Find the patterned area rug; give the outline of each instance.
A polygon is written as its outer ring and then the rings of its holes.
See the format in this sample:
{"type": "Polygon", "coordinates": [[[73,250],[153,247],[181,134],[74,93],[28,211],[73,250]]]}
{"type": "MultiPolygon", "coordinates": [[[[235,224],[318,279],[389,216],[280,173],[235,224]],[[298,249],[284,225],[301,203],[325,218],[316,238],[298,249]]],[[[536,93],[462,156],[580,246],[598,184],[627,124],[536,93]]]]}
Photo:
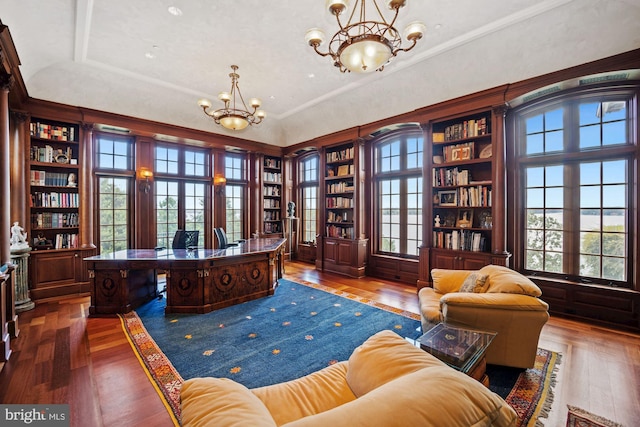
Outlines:
{"type": "MultiPolygon", "coordinates": [[[[178,315],[164,316],[162,302],[155,301],[121,317],[123,328],[135,353],[172,417],[175,425],[180,425],[180,388],[184,380],[197,376],[212,376],[232,378],[250,388],[260,385],[292,379],[278,372],[282,366],[293,369],[298,377],[340,360],[346,360],[356,346],[378,330],[393,329],[401,335],[415,338],[421,332],[413,330],[419,322],[419,315],[317,284],[309,283],[301,284],[282,280],[276,295],[202,315],[178,315]],[[315,355],[317,360],[305,359],[306,350],[290,359],[284,359],[288,352],[311,343],[320,347],[333,347],[337,338],[323,339],[327,328],[344,333],[352,323],[365,330],[361,338],[350,337],[351,345],[341,350],[341,354],[329,356],[315,355]],[[278,328],[286,329],[285,338],[259,343],[268,333],[251,328],[247,329],[238,325],[264,324],[263,316],[274,316],[278,313],[278,328]],[[197,345],[198,335],[217,335],[220,344],[229,339],[218,334],[234,331],[244,340],[252,342],[245,346],[240,340],[229,347],[204,342],[197,345]],[[298,287],[319,291],[304,298],[322,301],[325,307],[304,314],[297,309],[306,305],[301,301],[298,287]],[[192,333],[195,328],[187,325],[190,318],[196,318],[199,323],[209,323],[209,330],[192,333]],[[176,349],[168,347],[171,341],[185,353],[184,348],[195,347],[190,356],[181,361],[176,349]],[[373,320],[381,314],[376,311],[394,314],[385,324],[373,327],[373,320]],[[201,370],[214,357],[221,357],[209,374],[201,370]],[[259,357],[279,358],[277,363],[266,360],[256,361],[259,367],[251,366],[251,360],[259,357]],[[324,324],[324,329],[314,330],[310,322],[324,324]],[[164,331],[179,326],[183,329],[176,334],[164,331]],[[296,324],[307,317],[307,323],[296,329],[296,324]],[[246,354],[258,349],[267,355],[246,354]],[[276,304],[275,296],[285,300],[280,305],[276,304]],[[244,354],[235,358],[229,350],[244,354]],[[299,340],[287,343],[300,334],[299,340]],[[284,315],[291,310],[292,317],[284,315]],[[205,321],[210,314],[213,319],[205,321]],[[225,319],[223,324],[216,319],[225,319]]],[[[499,367],[494,367],[490,374],[492,391],[501,395],[516,411],[520,419],[519,426],[533,426],[539,417],[544,417],[550,406],[552,398],[551,388],[555,380],[555,371],[560,357],[557,353],[539,349],[535,368],[501,376],[499,367]]]]}
{"type": "Polygon", "coordinates": [[[584,410],[580,408],[568,405],[568,414],[566,426],[569,427],[622,427],[622,424],[617,423],[584,410]]]}
{"type": "Polygon", "coordinates": [[[504,400],[517,412],[518,420],[517,426],[533,426],[540,427],[544,425],[540,420],[542,418],[547,418],[553,401],[553,388],[556,383],[557,373],[561,359],[561,354],[544,349],[538,348],[534,367],[525,371],[520,373],[511,391],[504,400]]]}

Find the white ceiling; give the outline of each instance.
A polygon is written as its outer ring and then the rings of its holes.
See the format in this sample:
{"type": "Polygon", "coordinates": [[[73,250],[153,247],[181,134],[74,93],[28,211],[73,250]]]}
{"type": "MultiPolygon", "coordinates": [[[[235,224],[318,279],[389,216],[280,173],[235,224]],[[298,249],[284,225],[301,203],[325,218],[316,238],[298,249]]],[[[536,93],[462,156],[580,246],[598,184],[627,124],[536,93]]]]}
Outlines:
{"type": "Polygon", "coordinates": [[[0,0],[0,21],[9,27],[22,64],[21,71],[30,97],[151,120],[283,146],[287,146],[344,129],[379,120],[456,97],[640,48],[640,0],[409,0],[400,13],[397,27],[401,32],[409,21],[422,20],[428,31],[411,52],[399,54],[383,71],[365,75],[340,73],[327,58],[319,57],[303,40],[308,28],[321,27],[329,37],[338,29],[334,17],[328,13],[322,0],[0,0]],[[240,89],[245,98],[260,97],[268,116],[262,124],[239,132],[226,131],[204,116],[195,101],[206,96],[218,105],[217,92],[230,89],[230,65],[239,65],[240,89]],[[169,5],[181,8],[182,16],[168,14],[169,5]],[[156,57],[148,59],[146,53],[151,51],[156,57]]]}

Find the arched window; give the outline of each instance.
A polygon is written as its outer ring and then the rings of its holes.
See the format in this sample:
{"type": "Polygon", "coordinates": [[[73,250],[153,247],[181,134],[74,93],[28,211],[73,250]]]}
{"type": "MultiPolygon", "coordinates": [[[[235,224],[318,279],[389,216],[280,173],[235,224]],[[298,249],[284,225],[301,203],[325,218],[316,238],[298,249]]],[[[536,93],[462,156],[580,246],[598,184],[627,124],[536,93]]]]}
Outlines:
{"type": "Polygon", "coordinates": [[[385,253],[408,257],[417,257],[422,240],[422,208],[423,186],[422,170],[423,160],[423,137],[421,132],[408,132],[383,137],[375,143],[374,205],[375,249],[376,253],[385,253]]]}
{"type": "Polygon", "coordinates": [[[512,156],[516,166],[512,191],[515,209],[521,215],[513,215],[515,225],[514,250],[519,266],[530,274],[578,282],[630,287],[633,276],[633,249],[636,236],[633,208],[637,203],[633,177],[637,174],[637,149],[633,126],[637,121],[636,89],[627,88],[595,89],[591,88],[558,95],[520,106],[514,110],[509,119],[511,141],[506,145],[513,148],[512,156]]]}
{"type": "Polygon", "coordinates": [[[299,162],[299,182],[301,207],[299,207],[301,219],[301,241],[304,243],[310,243],[315,242],[318,233],[317,228],[318,204],[319,174],[319,157],[317,153],[313,153],[301,158],[299,162]]]}

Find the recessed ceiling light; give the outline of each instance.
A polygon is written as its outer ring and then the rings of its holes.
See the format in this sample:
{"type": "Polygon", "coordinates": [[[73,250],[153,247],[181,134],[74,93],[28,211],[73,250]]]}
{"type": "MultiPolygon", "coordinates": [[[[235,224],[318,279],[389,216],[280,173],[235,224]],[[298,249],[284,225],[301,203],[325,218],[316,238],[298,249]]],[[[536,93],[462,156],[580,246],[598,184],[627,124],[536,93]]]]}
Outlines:
{"type": "Polygon", "coordinates": [[[308,78],[314,78],[315,76],[315,74],[313,73],[309,73],[308,76],[308,78]]]}
{"type": "Polygon", "coordinates": [[[180,16],[183,14],[181,9],[176,6],[169,6],[168,8],[168,12],[173,15],[176,16],[180,16]]]}

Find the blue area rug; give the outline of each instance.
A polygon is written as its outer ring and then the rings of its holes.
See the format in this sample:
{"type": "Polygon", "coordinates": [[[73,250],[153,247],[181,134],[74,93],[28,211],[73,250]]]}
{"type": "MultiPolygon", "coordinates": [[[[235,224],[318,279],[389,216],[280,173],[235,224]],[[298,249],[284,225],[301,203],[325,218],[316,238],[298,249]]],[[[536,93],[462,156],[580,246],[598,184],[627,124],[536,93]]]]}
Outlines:
{"type": "MultiPolygon", "coordinates": [[[[300,284],[282,279],[274,295],[205,314],[164,316],[165,300],[155,300],[133,312],[121,316],[123,329],[135,353],[164,403],[175,425],[179,425],[180,413],[180,390],[184,380],[201,376],[228,377],[251,388],[291,380],[318,370],[349,357],[354,349],[370,336],[383,329],[390,329],[402,336],[415,339],[422,333],[419,329],[419,315],[317,284],[310,283],[300,284]]],[[[553,398],[552,387],[561,355],[539,348],[535,368],[524,370],[487,365],[491,383],[490,389],[503,397],[518,413],[518,426],[530,426],[546,415],[553,398]]]]}
{"type": "Polygon", "coordinates": [[[288,381],[316,371],[336,362],[348,359],[354,349],[375,333],[385,329],[393,330],[403,337],[417,338],[420,334],[418,315],[384,306],[347,294],[348,298],[335,295],[337,291],[314,284],[304,285],[282,279],[274,295],[204,314],[173,314],[164,316],[165,300],[155,300],[137,309],[137,314],[157,345],[184,380],[201,376],[228,377],[250,388],[288,381]]]}

